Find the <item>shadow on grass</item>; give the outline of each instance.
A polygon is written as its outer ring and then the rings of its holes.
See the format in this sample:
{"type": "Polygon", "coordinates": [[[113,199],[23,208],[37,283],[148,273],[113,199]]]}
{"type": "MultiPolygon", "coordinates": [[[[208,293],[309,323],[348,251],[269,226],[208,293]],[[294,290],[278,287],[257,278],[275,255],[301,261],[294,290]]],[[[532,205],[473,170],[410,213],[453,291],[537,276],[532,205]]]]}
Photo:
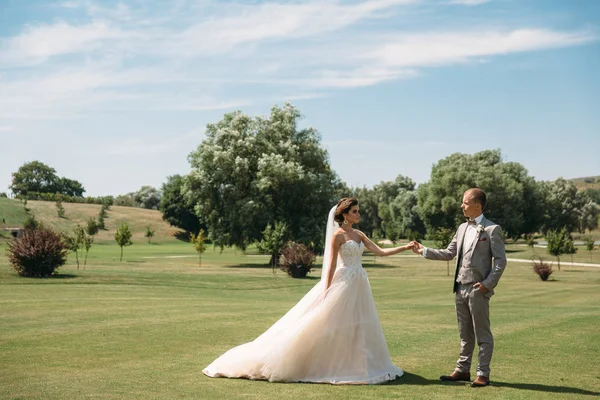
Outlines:
{"type": "Polygon", "coordinates": [[[514,249],[505,249],[505,252],[508,253],[516,253],[523,252],[526,250],[514,249]]]}
{"type": "MultiPolygon", "coordinates": [[[[514,383],[494,381],[492,380],[489,386],[512,388],[514,389],[535,391],[553,393],[566,393],[583,395],[596,396],[600,395],[600,392],[565,386],[558,386],[529,383],[514,383]]],[[[430,379],[414,374],[407,372],[405,372],[403,376],[392,381],[383,384],[386,385],[416,385],[423,386],[432,385],[455,386],[463,386],[468,385],[468,382],[443,382],[437,379],[430,379]]]]}
{"type": "Polygon", "coordinates": [[[185,231],[177,231],[173,236],[178,240],[183,241],[189,243],[189,233],[185,231]]]}
{"type": "Polygon", "coordinates": [[[64,274],[58,273],[48,278],[51,279],[69,279],[78,278],[78,276],[73,274],[64,274]]]}

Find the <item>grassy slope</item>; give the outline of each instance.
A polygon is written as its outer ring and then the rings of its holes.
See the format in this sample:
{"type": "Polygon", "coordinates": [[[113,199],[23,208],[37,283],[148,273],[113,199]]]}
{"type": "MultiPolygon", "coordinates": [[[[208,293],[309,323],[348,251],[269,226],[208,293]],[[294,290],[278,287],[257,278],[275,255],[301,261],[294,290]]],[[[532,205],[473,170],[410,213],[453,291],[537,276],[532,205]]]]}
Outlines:
{"type": "Polygon", "coordinates": [[[576,186],[579,190],[583,190],[591,188],[596,189],[600,189],[600,176],[594,176],[590,177],[583,177],[570,179],[576,186]],[[588,178],[592,178],[596,181],[592,183],[590,183],[584,181],[588,178]]]}
{"type": "MultiPolygon", "coordinates": [[[[109,242],[114,241],[114,233],[121,223],[128,223],[133,233],[133,242],[147,241],[144,235],[147,225],[151,226],[156,232],[153,241],[162,242],[173,240],[173,235],[180,230],[171,226],[163,220],[160,211],[129,207],[113,206],[108,212],[108,216],[105,220],[106,230],[100,232],[96,237],[96,242],[109,242]]],[[[71,231],[77,224],[86,225],[90,217],[97,217],[102,206],[91,204],[63,203],[66,218],[59,218],[56,209],[54,202],[36,201],[29,201],[27,205],[35,217],[44,224],[52,227],[59,231],[71,231]]],[[[1,228],[5,226],[22,226],[26,217],[21,201],[10,199],[0,199],[0,218],[4,215],[8,215],[10,219],[1,228]]]]}

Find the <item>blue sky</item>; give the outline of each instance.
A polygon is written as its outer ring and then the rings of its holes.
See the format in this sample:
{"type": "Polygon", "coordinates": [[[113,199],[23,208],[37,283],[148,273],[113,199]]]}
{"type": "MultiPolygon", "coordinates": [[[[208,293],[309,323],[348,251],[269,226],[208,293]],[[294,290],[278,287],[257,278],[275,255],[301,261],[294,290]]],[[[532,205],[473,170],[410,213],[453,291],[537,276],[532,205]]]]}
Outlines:
{"type": "Polygon", "coordinates": [[[304,113],[303,125],[319,129],[336,173],[350,185],[371,186],[402,173],[419,183],[428,181],[432,164],[454,152],[472,153],[486,149],[501,149],[506,160],[522,163],[537,180],[600,175],[600,13],[600,0],[388,0],[358,1],[174,1],[0,0],[0,191],[8,190],[12,173],[26,161],[39,160],[53,166],[59,175],[82,181],[89,195],[124,194],[145,185],[160,186],[168,175],[188,173],[187,155],[203,140],[205,124],[218,121],[224,113],[238,109],[252,115],[267,114],[272,106],[289,100],[304,113]]]}

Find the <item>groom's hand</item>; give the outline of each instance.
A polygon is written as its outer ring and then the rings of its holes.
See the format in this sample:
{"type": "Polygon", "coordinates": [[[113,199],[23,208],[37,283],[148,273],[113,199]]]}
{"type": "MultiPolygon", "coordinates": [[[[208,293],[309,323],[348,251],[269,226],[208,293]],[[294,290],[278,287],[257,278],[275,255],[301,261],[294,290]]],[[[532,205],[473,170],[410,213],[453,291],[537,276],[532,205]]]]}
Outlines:
{"type": "Polygon", "coordinates": [[[484,294],[490,291],[481,283],[479,282],[473,285],[473,288],[477,289],[483,294],[484,294]]]}
{"type": "Polygon", "coordinates": [[[412,241],[414,242],[411,242],[412,246],[412,249],[415,254],[422,254],[423,252],[423,245],[416,241],[412,241]]]}

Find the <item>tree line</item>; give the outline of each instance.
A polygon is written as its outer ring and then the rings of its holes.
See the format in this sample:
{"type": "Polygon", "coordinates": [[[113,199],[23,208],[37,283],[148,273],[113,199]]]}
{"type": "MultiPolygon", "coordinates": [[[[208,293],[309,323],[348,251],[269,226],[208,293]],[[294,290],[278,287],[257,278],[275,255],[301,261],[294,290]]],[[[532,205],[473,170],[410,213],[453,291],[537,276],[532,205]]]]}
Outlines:
{"type": "MultiPolygon", "coordinates": [[[[443,232],[453,231],[463,219],[460,204],[463,192],[470,187],[481,187],[488,195],[487,217],[502,226],[507,237],[514,239],[538,232],[544,233],[564,229],[569,232],[597,229],[599,212],[597,190],[578,191],[573,182],[560,178],[552,182],[536,181],[520,163],[504,161],[500,150],[487,150],[472,154],[454,153],[433,164],[429,181],[417,186],[409,177],[398,175],[394,181],[381,182],[371,188],[346,186],[331,167],[328,152],[323,148],[319,132],[312,128],[299,128],[301,113],[292,104],[273,107],[269,116],[251,117],[239,111],[225,114],[222,120],[207,125],[205,140],[187,157],[192,170],[186,175],[169,176],[160,190],[147,186],[126,195],[101,199],[112,204],[161,209],[164,220],[190,233],[207,232],[207,239],[219,247],[233,246],[243,249],[254,243],[265,249],[273,248],[271,241],[279,243],[291,240],[318,251],[322,249],[325,218],[330,207],[341,197],[358,197],[362,215],[359,228],[371,237],[393,240],[430,238],[437,241],[443,232]]],[[[76,186],[80,197],[84,191],[82,185],[75,181],[57,177],[51,168],[34,177],[35,168],[44,170],[42,163],[34,161],[14,174],[11,189],[17,196],[28,196],[34,193],[59,193],[68,197],[76,186]],[[71,189],[58,191],[71,185],[71,189]]]]}

